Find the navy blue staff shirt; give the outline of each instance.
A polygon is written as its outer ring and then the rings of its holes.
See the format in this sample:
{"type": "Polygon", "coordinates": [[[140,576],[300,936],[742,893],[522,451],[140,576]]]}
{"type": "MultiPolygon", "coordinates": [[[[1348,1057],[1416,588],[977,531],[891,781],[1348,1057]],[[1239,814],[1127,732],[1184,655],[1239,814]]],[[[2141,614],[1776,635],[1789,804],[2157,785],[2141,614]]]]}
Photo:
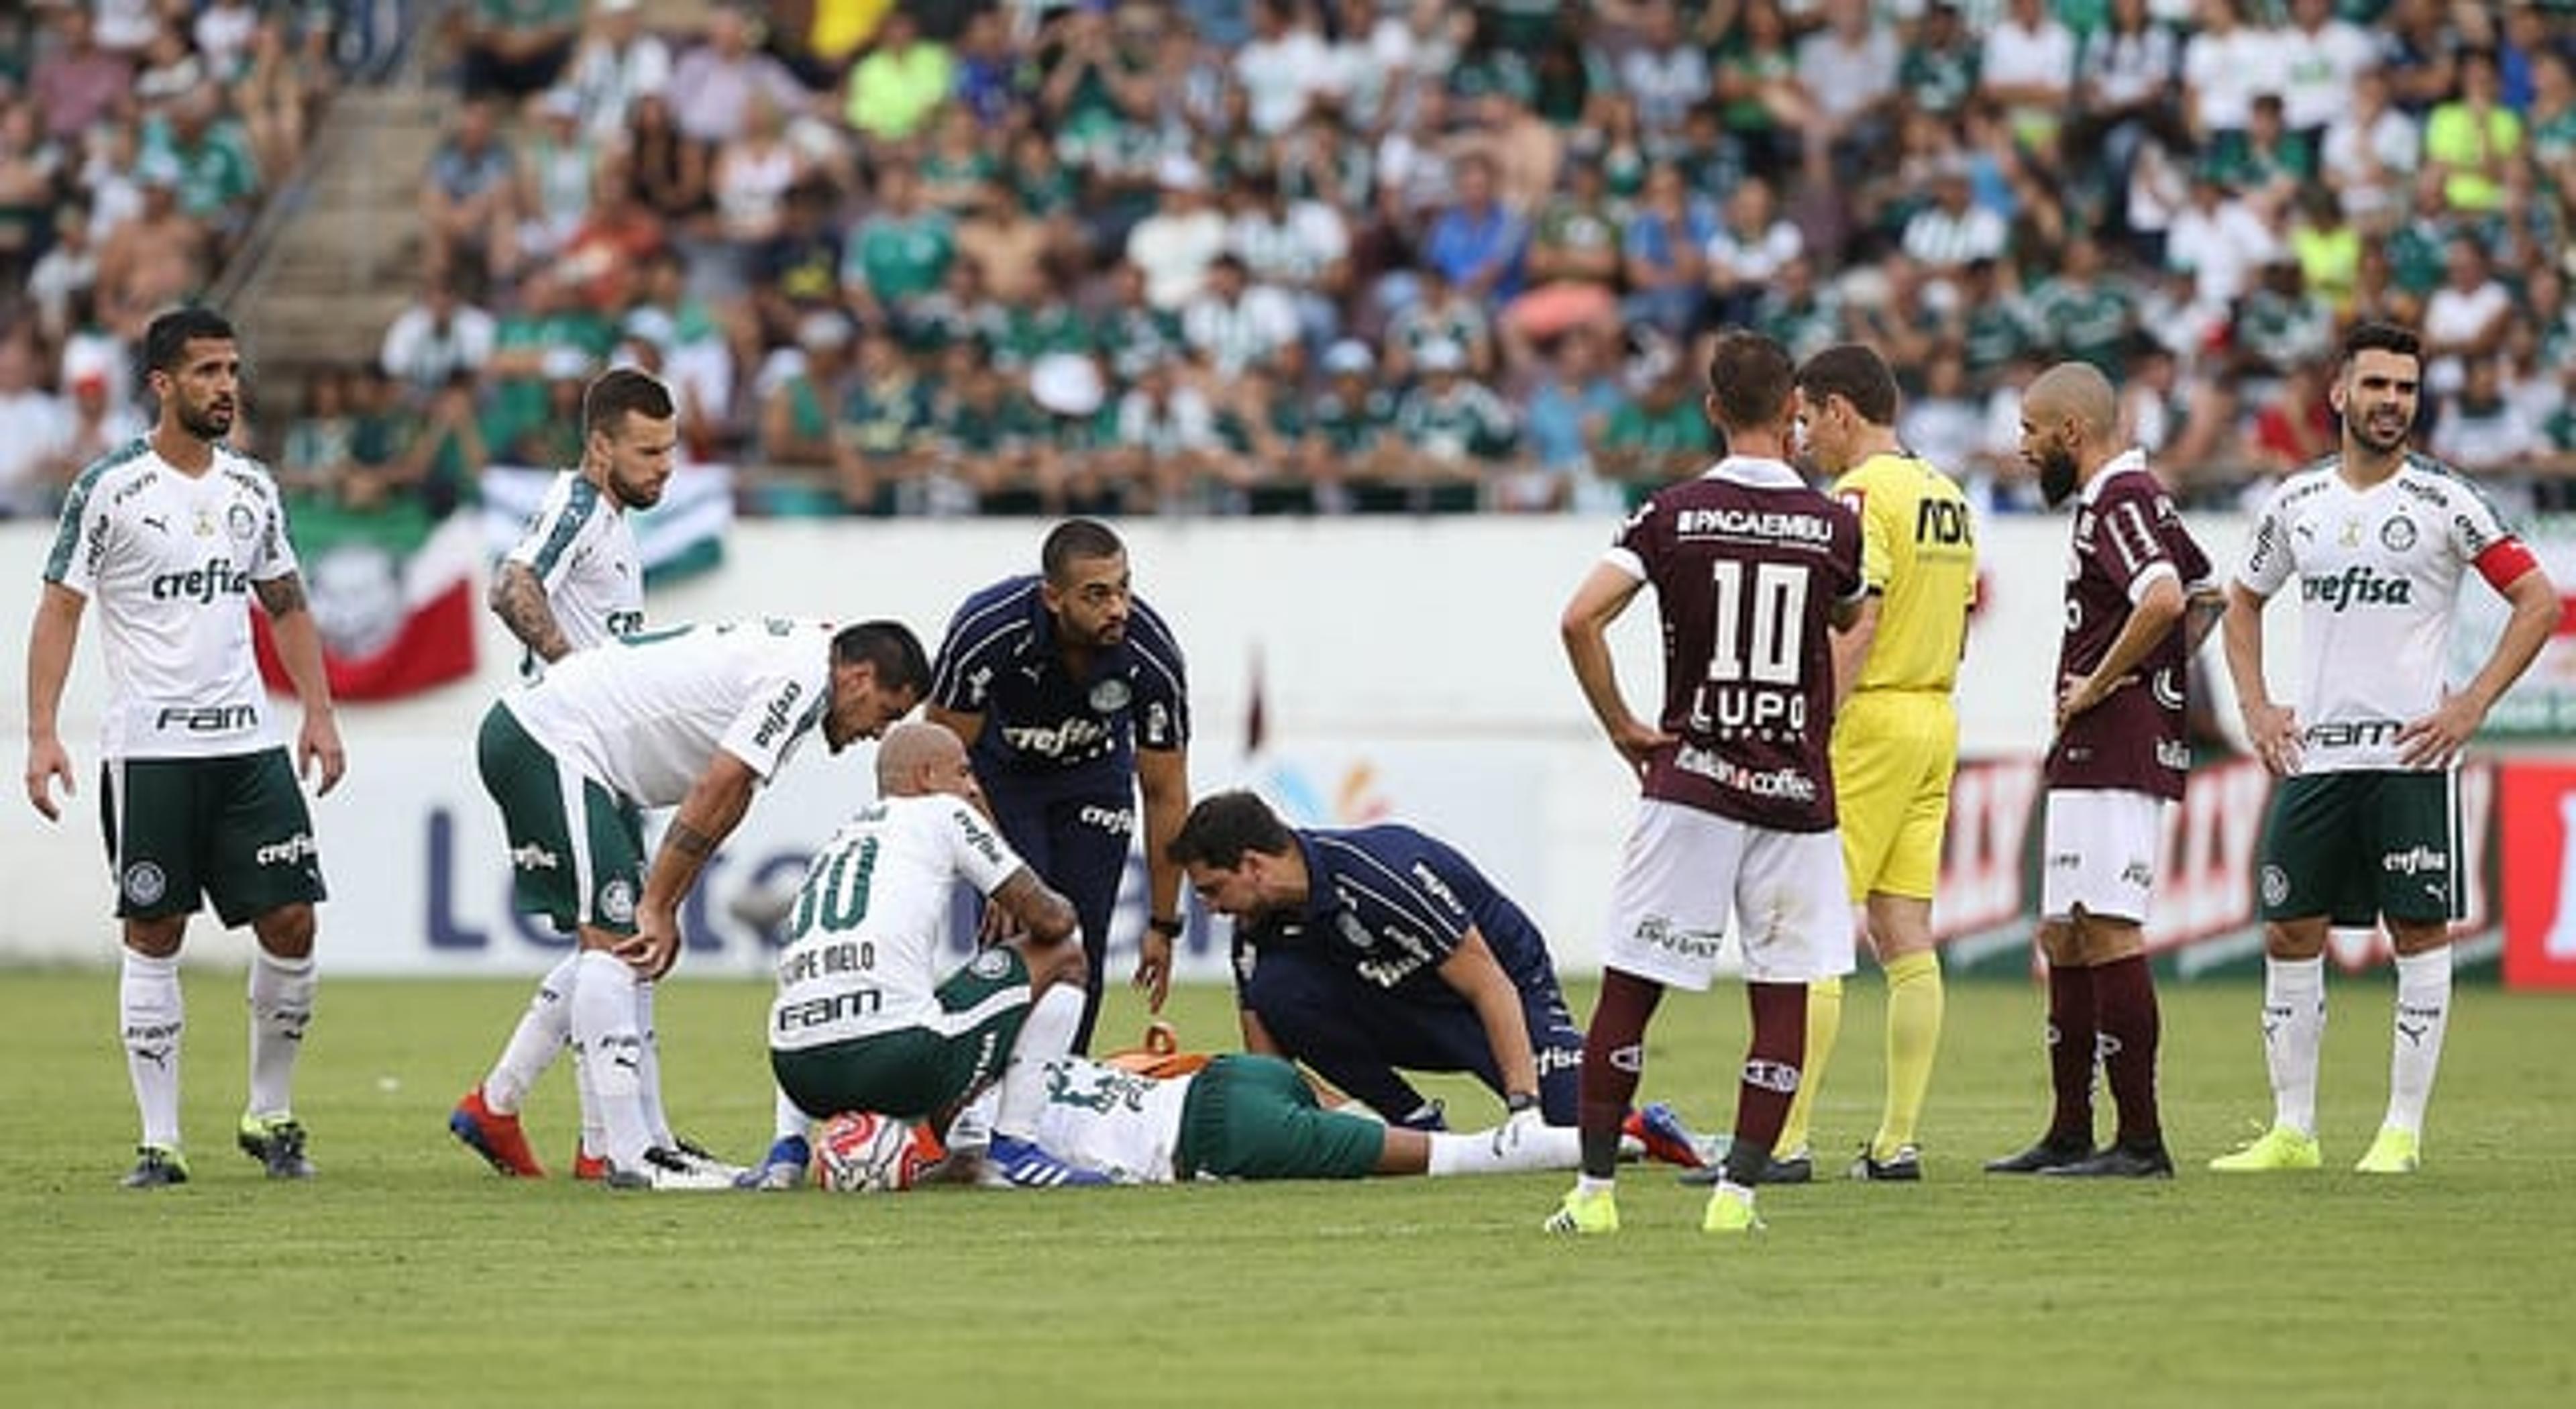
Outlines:
{"type": "Polygon", "coordinates": [[[1525,997],[1557,997],[1556,975],[1542,935],[1527,915],[1454,848],[1408,826],[1387,824],[1351,830],[1292,830],[1307,865],[1309,888],[1304,910],[1237,922],[1235,940],[1238,976],[1245,974],[1261,949],[1293,948],[1349,969],[1362,981],[1414,999],[1465,1002],[1435,970],[1459,947],[1470,927],[1480,932],[1498,964],[1525,997]]]}
{"type": "Polygon", "coordinates": [[[1065,668],[1054,623],[1041,598],[1041,578],[1033,574],[1006,579],[970,596],[954,615],[935,664],[928,702],[949,711],[983,715],[983,726],[969,753],[977,775],[987,786],[1010,780],[1096,780],[1125,788],[1134,771],[1134,749],[1172,750],[1184,747],[1190,734],[1183,657],[1165,622],[1140,597],[1132,598],[1125,638],[1118,646],[1095,652],[1089,675],[1075,680],[1065,668]]]}

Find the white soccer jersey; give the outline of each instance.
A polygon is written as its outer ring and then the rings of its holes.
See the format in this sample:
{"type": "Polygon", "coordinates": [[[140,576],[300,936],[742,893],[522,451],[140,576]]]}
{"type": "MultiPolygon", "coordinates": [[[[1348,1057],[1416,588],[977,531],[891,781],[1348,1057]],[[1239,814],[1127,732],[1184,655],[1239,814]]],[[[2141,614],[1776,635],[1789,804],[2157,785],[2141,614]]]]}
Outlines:
{"type": "Polygon", "coordinates": [[[829,706],[831,626],[806,620],[758,619],[712,625],[686,625],[638,636],[614,638],[605,647],[575,652],[552,665],[543,680],[503,701],[529,734],[565,764],[645,808],[678,804],[719,749],[735,755],[766,781],[823,718],[829,706]]]}
{"type": "Polygon", "coordinates": [[[1176,1180],[1175,1159],[1184,1106],[1193,1077],[1158,1080],[1074,1055],[1047,1062],[1045,1101],[1038,1114],[1034,1137],[1040,1146],[1070,1164],[1103,1173],[1122,1183],[1167,1183],[1176,1180]]]}
{"type": "Polygon", "coordinates": [[[2338,458],[2297,474],[2278,487],[2258,517],[2238,582],[2266,599],[2297,578],[2301,597],[2301,688],[2296,699],[2306,773],[2401,768],[2396,737],[2402,725],[2435,709],[2444,687],[2445,654],[2463,574],[2500,546],[2514,556],[2517,541],[2476,487],[2429,458],[2410,455],[2392,477],[2364,491],[2343,479],[2338,458]]]}
{"type": "MultiPolygon", "coordinates": [[[[562,471],[553,479],[539,507],[505,560],[527,566],[539,580],[560,629],[577,652],[641,629],[644,622],[642,564],[634,531],[622,507],[576,471],[562,471]]],[[[529,652],[522,671],[532,678],[542,673],[545,664],[529,652]]]]}
{"type": "Polygon", "coordinates": [[[275,483],[262,465],[218,444],[211,468],[201,475],[183,474],[139,439],[87,467],[70,491],[44,577],[98,602],[108,687],[101,751],[109,758],[208,757],[254,752],[277,744],[252,644],[251,585],[284,577],[298,570],[275,483]]]}
{"type": "Polygon", "coordinates": [[[777,986],[769,1028],[773,1050],[800,1050],[899,1029],[944,1025],[936,988],[943,978],[953,886],[961,879],[988,897],[1024,865],[993,824],[961,797],[934,795],[880,799],[861,810],[824,845],[810,865],[789,923],[790,943],[776,964],[777,986]]]}

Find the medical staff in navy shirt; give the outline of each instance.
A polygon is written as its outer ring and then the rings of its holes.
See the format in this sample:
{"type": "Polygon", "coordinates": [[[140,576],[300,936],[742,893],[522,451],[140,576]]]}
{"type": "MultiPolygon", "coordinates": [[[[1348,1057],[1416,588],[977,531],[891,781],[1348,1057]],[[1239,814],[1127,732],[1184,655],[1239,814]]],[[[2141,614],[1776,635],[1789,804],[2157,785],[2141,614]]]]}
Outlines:
{"type": "Polygon", "coordinates": [[[1536,1107],[1549,1124],[1574,1124],[1582,1039],[1563,998],[1544,939],[1528,916],[1455,849],[1413,828],[1389,824],[1349,830],[1291,829],[1254,794],[1238,791],[1209,796],[1192,808],[1168,850],[1206,907],[1235,919],[1234,954],[1246,1047],[1297,1060],[1394,1123],[1441,1129],[1443,1113],[1397,1070],[1473,1073],[1516,1114],[1536,1107]]]}
{"type": "Polygon", "coordinates": [[[1126,549],[1115,531],[1091,519],[1070,519],[1053,528],[1043,543],[1040,574],[1006,579],[971,595],[955,614],[935,661],[927,714],[966,741],[976,777],[1007,840],[1042,878],[1074,901],[1090,966],[1089,987],[1075,1051],[1087,1051],[1101,1001],[1109,929],[1141,802],[1148,873],[1148,919],[1133,980],[1158,1012],[1169,988],[1173,942],[1180,934],[1180,866],[1163,855],[1189,809],[1187,692],[1182,654],[1163,619],[1133,593],[1126,549]]]}

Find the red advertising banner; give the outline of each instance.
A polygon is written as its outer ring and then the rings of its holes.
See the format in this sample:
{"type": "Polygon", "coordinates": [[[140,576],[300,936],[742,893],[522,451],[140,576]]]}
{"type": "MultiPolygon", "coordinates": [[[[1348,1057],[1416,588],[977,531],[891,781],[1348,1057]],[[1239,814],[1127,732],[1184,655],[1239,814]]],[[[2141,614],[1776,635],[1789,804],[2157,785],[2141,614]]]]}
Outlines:
{"type": "Polygon", "coordinates": [[[2503,766],[2499,804],[2502,845],[2505,936],[2503,971],[2507,985],[2517,988],[2576,988],[2576,764],[2518,763],[2503,766]]]}

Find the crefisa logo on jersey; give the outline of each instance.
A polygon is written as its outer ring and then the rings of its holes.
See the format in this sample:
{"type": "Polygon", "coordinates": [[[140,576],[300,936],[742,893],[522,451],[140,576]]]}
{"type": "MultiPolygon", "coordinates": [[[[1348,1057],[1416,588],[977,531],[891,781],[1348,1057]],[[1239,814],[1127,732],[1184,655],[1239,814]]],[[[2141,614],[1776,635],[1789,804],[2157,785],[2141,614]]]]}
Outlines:
{"type": "Polygon", "coordinates": [[[2382,545],[2390,552],[2403,553],[2412,548],[2418,540],[2418,531],[2410,518],[2401,515],[2390,518],[2382,524],[2379,535],[2382,545]]]}
{"type": "Polygon", "coordinates": [[[166,874],[157,864],[149,861],[141,861],[126,867],[122,878],[121,886],[128,900],[139,905],[151,905],[162,899],[167,890],[166,874]]]}

